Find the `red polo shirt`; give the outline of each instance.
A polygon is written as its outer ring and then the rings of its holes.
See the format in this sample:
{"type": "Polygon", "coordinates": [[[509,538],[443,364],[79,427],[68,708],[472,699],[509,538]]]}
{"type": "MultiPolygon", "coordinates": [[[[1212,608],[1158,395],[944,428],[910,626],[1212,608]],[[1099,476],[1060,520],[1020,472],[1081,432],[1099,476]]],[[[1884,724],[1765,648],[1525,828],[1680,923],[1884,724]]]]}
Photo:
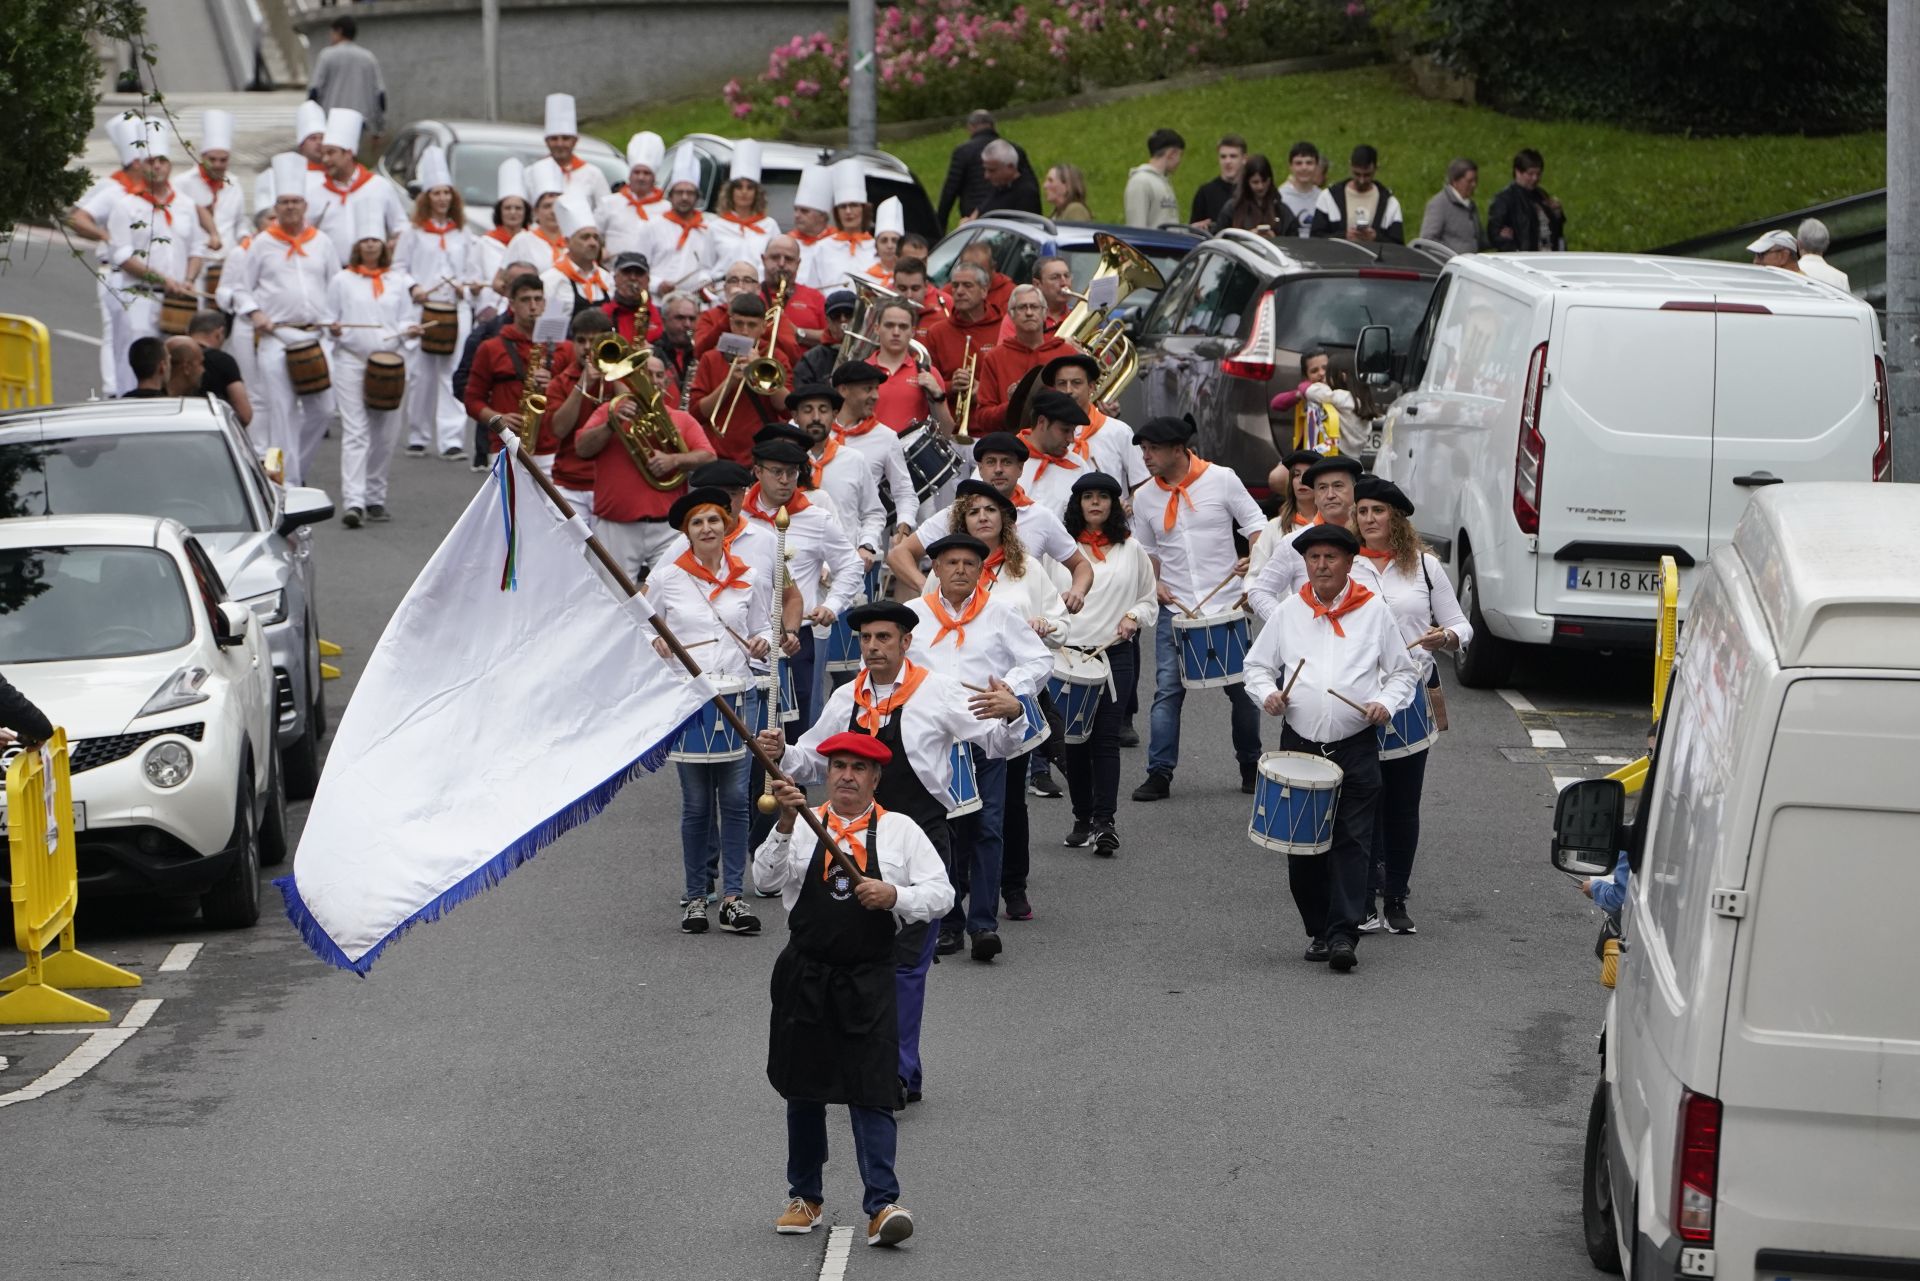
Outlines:
{"type": "MultiPolygon", "coordinates": [[[[673,488],[661,491],[645,481],[624,444],[615,436],[588,462],[593,468],[591,486],[594,496],[594,515],[600,519],[621,522],[665,519],[674,501],[687,491],[686,473],[682,473],[673,488]]],[[[713,449],[703,428],[692,416],[672,409],[667,410],[689,451],[713,449]]],[[[608,406],[602,404],[580,429],[599,426],[607,418],[608,406]]]]}
{"type": "MultiPolygon", "coordinates": [[[[882,382],[873,416],[898,433],[903,433],[914,420],[932,417],[932,408],[923,389],[916,384],[920,364],[910,351],[900,365],[882,382]]],[[[936,371],[935,376],[944,391],[945,382],[936,371]]]]}
{"type": "MultiPolygon", "coordinates": [[[[709,424],[712,446],[716,456],[750,466],[752,461],[752,437],[766,425],[788,421],[782,396],[761,397],[743,389],[736,399],[730,389],[714,412],[724,412],[729,401],[733,402],[732,415],[723,423],[709,424]]],[[[690,404],[697,414],[701,403],[725,379],[732,360],[715,348],[702,355],[697,364],[690,404]]],[[[776,358],[787,373],[787,387],[792,385],[791,364],[777,351],[776,358]]]]}

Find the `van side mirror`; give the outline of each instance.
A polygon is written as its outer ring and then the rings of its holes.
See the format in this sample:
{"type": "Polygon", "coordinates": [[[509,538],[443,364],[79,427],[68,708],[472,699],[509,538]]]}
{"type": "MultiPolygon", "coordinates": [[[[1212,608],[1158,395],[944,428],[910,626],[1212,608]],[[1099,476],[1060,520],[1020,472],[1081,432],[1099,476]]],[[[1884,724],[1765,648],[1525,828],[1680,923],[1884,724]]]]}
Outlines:
{"type": "Polygon", "coordinates": [[[1553,866],[1562,872],[1587,877],[1608,875],[1613,871],[1621,851],[1621,830],[1624,817],[1626,792],[1622,782],[1612,779],[1593,779],[1575,782],[1561,791],[1556,802],[1551,859],[1553,866]]]}
{"type": "Polygon", "coordinates": [[[1385,374],[1389,372],[1392,352],[1389,327],[1381,325],[1368,325],[1359,332],[1355,347],[1355,367],[1357,372],[1364,375],[1385,374]]]}

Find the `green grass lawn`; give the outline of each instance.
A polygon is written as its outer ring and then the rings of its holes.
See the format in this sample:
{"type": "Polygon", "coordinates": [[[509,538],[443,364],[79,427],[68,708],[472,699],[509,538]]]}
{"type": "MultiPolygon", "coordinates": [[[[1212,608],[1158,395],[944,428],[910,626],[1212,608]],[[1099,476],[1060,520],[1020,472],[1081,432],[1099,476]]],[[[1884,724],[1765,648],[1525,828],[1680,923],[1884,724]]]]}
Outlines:
{"type": "MultiPolygon", "coordinates": [[[[1286,150],[1299,138],[1311,139],[1333,158],[1332,177],[1344,175],[1346,153],[1357,143],[1369,142],[1381,151],[1380,179],[1395,190],[1414,228],[1452,156],[1466,155],[1481,164],[1480,208],[1507,182],[1513,152],[1533,145],[1547,160],[1543,185],[1564,201],[1572,247],[1601,250],[1645,249],[1785,210],[1884,186],[1886,135],[1873,132],[1815,139],[1796,136],[1700,139],[1640,133],[1602,125],[1526,120],[1483,109],[1429,101],[1412,93],[1392,68],[1370,67],[1339,72],[1224,82],[1055,115],[1007,121],[1002,132],[1026,148],[1037,170],[1068,159],[1086,171],[1095,217],[1118,219],[1126,173],[1144,158],[1145,136],[1162,125],[1178,129],[1190,142],[1189,160],[1174,177],[1183,205],[1195,188],[1215,174],[1211,145],[1225,132],[1240,132],[1284,174],[1286,150]]],[[[637,128],[652,127],[669,141],[696,129],[731,135],[736,127],[716,92],[711,99],[627,114],[594,130],[619,145],[637,128]]],[[[950,150],[966,135],[959,129],[890,145],[936,197],[950,150]]]]}

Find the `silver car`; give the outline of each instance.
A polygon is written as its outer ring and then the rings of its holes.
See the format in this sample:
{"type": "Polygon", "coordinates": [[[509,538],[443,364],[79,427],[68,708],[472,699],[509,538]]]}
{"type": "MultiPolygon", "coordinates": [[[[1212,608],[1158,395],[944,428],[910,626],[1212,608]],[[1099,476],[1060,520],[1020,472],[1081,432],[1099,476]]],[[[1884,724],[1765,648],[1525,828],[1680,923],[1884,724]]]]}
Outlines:
{"type": "Polygon", "coordinates": [[[319,775],[318,748],[326,717],[316,629],[310,525],[334,515],[333,500],[321,489],[283,486],[269,479],[231,408],[215,397],[112,400],[0,413],[0,517],[126,513],[174,519],[193,530],[234,601],[246,604],[259,618],[274,664],[275,728],[286,792],[294,800],[311,797],[319,775]]]}

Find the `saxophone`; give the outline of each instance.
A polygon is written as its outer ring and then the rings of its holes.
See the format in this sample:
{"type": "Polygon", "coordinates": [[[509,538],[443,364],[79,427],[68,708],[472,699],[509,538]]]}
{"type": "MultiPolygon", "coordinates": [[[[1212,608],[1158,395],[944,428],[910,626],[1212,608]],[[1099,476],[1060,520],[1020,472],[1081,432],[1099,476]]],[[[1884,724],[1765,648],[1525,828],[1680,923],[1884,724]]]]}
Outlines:
{"type": "Polygon", "coordinates": [[[547,357],[546,345],[533,346],[523,380],[519,408],[522,425],[517,434],[523,451],[530,456],[536,453],[539,431],[539,421],[547,407],[547,397],[536,388],[536,375],[544,368],[547,357]]]}

